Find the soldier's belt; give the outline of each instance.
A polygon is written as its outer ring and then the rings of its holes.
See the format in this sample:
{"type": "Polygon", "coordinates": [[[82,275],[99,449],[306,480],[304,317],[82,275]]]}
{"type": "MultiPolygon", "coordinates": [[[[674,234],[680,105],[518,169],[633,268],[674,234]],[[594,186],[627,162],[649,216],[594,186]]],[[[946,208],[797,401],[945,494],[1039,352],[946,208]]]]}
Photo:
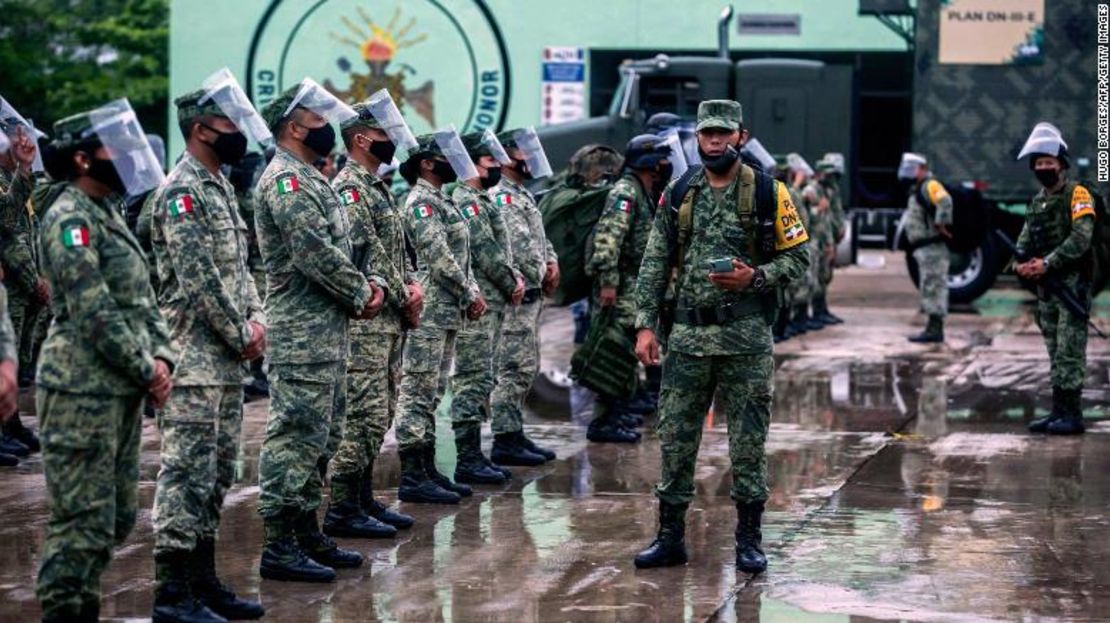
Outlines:
{"type": "Polygon", "coordinates": [[[539,300],[542,296],[542,288],[531,288],[525,290],[522,300],[522,304],[528,304],[533,303],[539,300]]]}
{"type": "Polygon", "coordinates": [[[703,326],[720,325],[741,317],[763,313],[764,309],[763,302],[757,297],[751,297],[739,301],[719,306],[695,308],[675,308],[674,323],[695,326],[703,326]]]}

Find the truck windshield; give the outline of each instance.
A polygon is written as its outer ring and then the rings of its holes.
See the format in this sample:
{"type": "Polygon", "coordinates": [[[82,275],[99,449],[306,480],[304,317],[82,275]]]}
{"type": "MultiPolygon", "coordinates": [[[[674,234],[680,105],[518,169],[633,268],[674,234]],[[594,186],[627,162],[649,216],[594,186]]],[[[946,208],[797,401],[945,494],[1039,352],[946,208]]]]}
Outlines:
{"type": "Polygon", "coordinates": [[[635,89],[637,88],[639,75],[635,72],[630,70],[622,70],[620,73],[620,81],[615,91],[608,111],[610,116],[614,116],[627,117],[631,116],[635,98],[635,89]]]}

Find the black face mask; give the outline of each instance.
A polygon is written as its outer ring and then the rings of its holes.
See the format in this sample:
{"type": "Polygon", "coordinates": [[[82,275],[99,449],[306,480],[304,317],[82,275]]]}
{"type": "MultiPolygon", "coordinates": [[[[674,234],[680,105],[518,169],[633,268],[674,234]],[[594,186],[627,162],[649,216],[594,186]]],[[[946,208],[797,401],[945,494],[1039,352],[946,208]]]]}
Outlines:
{"type": "Polygon", "coordinates": [[[432,172],[445,184],[451,183],[456,181],[458,176],[454,170],[448,162],[434,159],[432,172]]]}
{"type": "Polygon", "coordinates": [[[488,189],[497,185],[501,179],[501,167],[491,167],[487,169],[487,176],[481,179],[480,183],[483,189],[488,189]]]}
{"type": "Polygon", "coordinates": [[[513,159],[513,164],[511,168],[519,174],[525,180],[534,179],[525,161],[521,160],[513,159]]]}
{"type": "Polygon", "coordinates": [[[714,157],[709,156],[699,147],[699,152],[703,165],[710,171],[716,174],[720,175],[728,172],[740,156],[739,151],[732,145],[728,145],[725,150],[721,155],[714,157]]]}
{"type": "Polygon", "coordinates": [[[106,186],[115,193],[122,195],[126,193],[126,188],[120,175],[112,161],[108,159],[93,158],[87,172],[90,177],[106,186]]]}
{"type": "Polygon", "coordinates": [[[209,144],[213,149],[220,163],[231,165],[237,164],[241,160],[245,154],[248,146],[248,140],[244,134],[240,132],[222,132],[205,124],[205,127],[217,134],[217,138],[214,142],[209,144]]]}
{"type": "Polygon", "coordinates": [[[308,129],[307,135],[303,141],[304,145],[310,149],[322,158],[326,157],[331,153],[335,146],[336,140],[335,132],[331,125],[327,123],[321,127],[308,129]]]}
{"type": "Polygon", "coordinates": [[[1046,188],[1052,188],[1059,182],[1060,174],[1056,169],[1034,169],[1034,174],[1040,183],[1046,188]]]}
{"type": "Polygon", "coordinates": [[[388,164],[392,161],[396,151],[396,145],[390,141],[382,141],[374,140],[367,151],[383,164],[388,164]]]}
{"type": "Polygon", "coordinates": [[[669,163],[658,165],[656,171],[658,184],[667,184],[673,175],[674,169],[673,165],[669,163]]]}

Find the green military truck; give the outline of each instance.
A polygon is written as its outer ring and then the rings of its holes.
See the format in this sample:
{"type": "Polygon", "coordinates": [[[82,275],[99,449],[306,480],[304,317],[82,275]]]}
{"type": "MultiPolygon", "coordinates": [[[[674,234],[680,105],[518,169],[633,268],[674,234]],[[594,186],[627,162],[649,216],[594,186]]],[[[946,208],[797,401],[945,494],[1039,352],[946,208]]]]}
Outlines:
{"type": "MultiPolygon", "coordinates": [[[[615,61],[612,73],[601,72],[604,56],[596,55],[591,86],[593,118],[539,129],[552,162],[558,168],[582,144],[601,143],[619,147],[643,129],[646,119],[656,112],[674,112],[689,121],[683,136],[692,152],[692,122],[701,99],[731,98],[743,103],[747,128],[772,152],[798,151],[812,160],[829,151],[845,153],[848,180],[843,189],[852,217],[837,261],[851,264],[859,246],[900,248],[900,218],[906,203],[894,175],[902,151],[925,153],[939,180],[974,188],[984,197],[978,205],[979,241],[970,251],[952,253],[949,294],[954,303],[970,303],[992,286],[1010,259],[989,231],[1001,229],[1015,238],[1022,224],[1024,205],[1036,190],[1035,180],[1015,157],[1034,123],[1049,120],[1064,130],[1078,175],[1093,177],[1088,169],[1095,156],[1096,17],[1094,4],[1079,0],[1012,0],[1023,7],[1019,18],[1028,22],[1029,36],[1013,49],[1013,58],[980,60],[960,42],[973,42],[977,21],[985,28],[1000,19],[1019,19],[1018,11],[998,12],[985,0],[878,0],[859,0],[859,12],[881,21],[906,40],[906,52],[829,52],[803,50],[780,53],[729,50],[729,34],[734,12],[727,7],[718,18],[718,55],[657,55],[651,59],[615,61]],[[942,18],[963,28],[942,43],[942,18]],[[604,110],[597,99],[609,94],[604,110]]],[[[908,252],[905,257],[916,283],[918,270],[908,252]]]]}

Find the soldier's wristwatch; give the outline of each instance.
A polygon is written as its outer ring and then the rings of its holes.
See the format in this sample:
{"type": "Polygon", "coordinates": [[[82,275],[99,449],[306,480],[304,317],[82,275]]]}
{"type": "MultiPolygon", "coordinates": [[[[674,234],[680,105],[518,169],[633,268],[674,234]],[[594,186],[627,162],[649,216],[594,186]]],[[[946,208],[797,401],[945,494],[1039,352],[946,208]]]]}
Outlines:
{"type": "Polygon", "coordinates": [[[763,290],[766,285],[766,279],[765,274],[762,268],[756,268],[750,286],[753,289],[759,291],[763,290]]]}

